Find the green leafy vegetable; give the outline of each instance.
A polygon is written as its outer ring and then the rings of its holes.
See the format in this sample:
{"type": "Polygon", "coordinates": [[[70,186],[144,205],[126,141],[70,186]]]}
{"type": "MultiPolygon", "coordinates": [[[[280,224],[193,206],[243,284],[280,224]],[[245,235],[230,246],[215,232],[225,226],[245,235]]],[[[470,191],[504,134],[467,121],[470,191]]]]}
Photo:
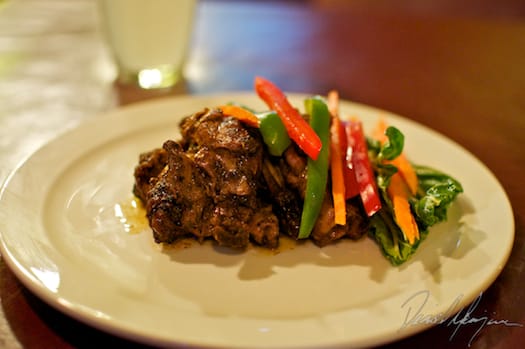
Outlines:
{"type": "Polygon", "coordinates": [[[418,181],[418,192],[410,198],[411,209],[420,231],[420,238],[412,245],[403,239],[403,234],[393,218],[393,207],[386,192],[391,178],[398,170],[394,165],[382,163],[382,159],[390,160],[401,154],[403,146],[402,134],[397,130],[386,132],[389,140],[382,145],[372,140],[368,140],[370,155],[373,163],[376,179],[382,200],[385,204],[379,212],[371,218],[369,235],[376,241],[385,257],[395,266],[400,265],[408,260],[415,252],[428,233],[430,227],[447,219],[447,211],[451,204],[463,190],[462,186],[457,180],[446,174],[429,167],[414,165],[418,181]]]}
{"type": "Polygon", "coordinates": [[[415,244],[411,245],[406,241],[404,241],[402,232],[393,220],[393,216],[385,208],[371,218],[369,235],[375,240],[384,256],[395,266],[399,266],[405,262],[414,254],[422,240],[426,237],[427,233],[423,231],[420,238],[415,244]]]}
{"type": "Polygon", "coordinates": [[[397,157],[402,153],[404,145],[404,135],[396,128],[391,126],[387,128],[385,133],[388,138],[388,141],[384,143],[381,147],[379,152],[377,156],[379,161],[384,160],[392,160],[397,157]]]}
{"type": "Polygon", "coordinates": [[[421,166],[414,166],[419,180],[419,188],[417,196],[411,200],[411,205],[417,221],[421,228],[426,229],[426,228],[446,220],[448,207],[454,201],[458,194],[463,192],[463,188],[458,181],[444,173],[429,167],[421,166]]]}

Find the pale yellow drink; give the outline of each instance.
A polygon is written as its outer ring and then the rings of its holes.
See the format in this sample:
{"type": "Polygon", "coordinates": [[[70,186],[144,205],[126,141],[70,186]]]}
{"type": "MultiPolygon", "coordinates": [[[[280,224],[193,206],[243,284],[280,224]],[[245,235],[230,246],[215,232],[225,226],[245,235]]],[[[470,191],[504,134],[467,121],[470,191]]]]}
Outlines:
{"type": "Polygon", "coordinates": [[[196,0],[99,0],[100,9],[103,29],[110,45],[119,70],[120,79],[129,82],[137,82],[142,88],[160,88],[172,86],[180,80],[191,37],[196,0]]]}

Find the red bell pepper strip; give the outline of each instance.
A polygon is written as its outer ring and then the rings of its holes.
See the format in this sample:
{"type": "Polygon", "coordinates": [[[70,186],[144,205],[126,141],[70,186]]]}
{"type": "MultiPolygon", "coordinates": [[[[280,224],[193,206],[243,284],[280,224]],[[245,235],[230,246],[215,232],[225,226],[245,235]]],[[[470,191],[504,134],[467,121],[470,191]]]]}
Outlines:
{"type": "Polygon", "coordinates": [[[340,122],[341,124],[339,129],[340,131],[340,142],[343,166],[343,177],[345,185],[345,199],[347,200],[356,196],[360,194],[358,185],[356,180],[356,176],[354,166],[352,160],[353,148],[348,146],[348,138],[352,136],[346,134],[347,122],[341,120],[340,122]]]}
{"type": "Polygon", "coordinates": [[[357,120],[352,120],[346,124],[346,132],[348,136],[348,147],[352,149],[352,163],[355,171],[355,175],[364,209],[368,216],[371,216],[375,213],[380,210],[381,206],[380,198],[372,167],[368,155],[368,150],[366,141],[361,122],[357,120]]]}
{"type": "Polygon", "coordinates": [[[261,77],[255,77],[255,90],[261,99],[267,104],[269,108],[277,112],[283,123],[290,137],[311,159],[316,160],[322,147],[321,139],[300,114],[299,111],[292,106],[283,92],[274,84],[268,80],[261,77]]]}

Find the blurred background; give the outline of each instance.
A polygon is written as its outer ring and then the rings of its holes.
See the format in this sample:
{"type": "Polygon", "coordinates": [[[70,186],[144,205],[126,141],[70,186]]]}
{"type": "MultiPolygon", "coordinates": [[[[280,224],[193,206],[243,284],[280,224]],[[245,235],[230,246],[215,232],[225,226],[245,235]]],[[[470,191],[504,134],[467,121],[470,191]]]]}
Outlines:
{"type": "MultiPolygon", "coordinates": [[[[0,7],[0,151],[28,154],[58,131],[70,128],[85,116],[142,99],[180,93],[204,93],[252,89],[253,75],[264,75],[289,91],[322,93],[332,88],[339,89],[342,97],[388,109],[402,114],[409,111],[415,117],[433,117],[442,105],[459,114],[457,97],[468,99],[471,94],[481,94],[492,99],[491,90],[502,84],[512,83],[523,87],[522,75],[514,72],[525,68],[507,65],[509,47],[525,46],[524,22],[525,2],[521,0],[439,0],[275,0],[271,1],[239,0],[200,0],[197,8],[190,50],[185,70],[186,79],[173,90],[145,92],[117,84],[115,67],[101,34],[96,0],[2,0],[0,7]],[[20,142],[15,128],[35,138],[30,144],[20,142]],[[441,105],[422,104],[420,99],[439,95],[441,105]],[[486,69],[491,78],[490,86],[477,75],[478,69],[486,69]],[[416,66],[407,77],[404,67],[416,66]],[[399,98],[408,89],[412,98],[399,98]],[[324,12],[322,16],[313,16],[312,12],[324,12]],[[438,80],[449,79],[446,86],[438,80]]],[[[497,101],[504,109],[509,101],[497,101]]]]}

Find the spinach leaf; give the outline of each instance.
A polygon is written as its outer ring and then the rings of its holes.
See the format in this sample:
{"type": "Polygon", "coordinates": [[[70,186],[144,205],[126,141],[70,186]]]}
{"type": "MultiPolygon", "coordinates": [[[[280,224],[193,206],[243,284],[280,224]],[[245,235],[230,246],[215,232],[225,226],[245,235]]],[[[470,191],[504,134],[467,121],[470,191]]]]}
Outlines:
{"type": "Polygon", "coordinates": [[[368,137],[366,137],[368,152],[369,150],[369,157],[376,159],[381,149],[381,144],[378,140],[368,137]]]}
{"type": "Polygon", "coordinates": [[[379,141],[371,139],[367,139],[367,145],[369,150],[369,154],[376,177],[376,181],[380,190],[383,199],[390,203],[386,193],[386,189],[390,182],[391,177],[399,170],[393,164],[383,163],[383,160],[393,160],[402,153],[404,145],[404,136],[397,128],[390,126],[385,132],[388,139],[382,146],[379,141]]]}
{"type": "Polygon", "coordinates": [[[376,175],[376,181],[381,193],[383,197],[387,199],[386,190],[390,182],[392,176],[398,171],[397,167],[391,164],[386,164],[376,163],[374,168],[376,175]]]}
{"type": "Polygon", "coordinates": [[[370,221],[370,225],[369,236],[373,238],[380,248],[383,255],[395,266],[399,266],[405,262],[415,253],[421,242],[427,235],[427,231],[420,231],[420,239],[418,240],[412,245],[403,239],[403,234],[393,219],[393,215],[389,212],[389,208],[383,208],[380,212],[372,217],[370,221]]]}
{"type": "Polygon", "coordinates": [[[404,145],[404,135],[395,127],[390,126],[386,129],[385,133],[388,139],[382,146],[378,155],[378,160],[392,160],[399,156],[402,153],[404,145]]]}
{"type": "Polygon", "coordinates": [[[387,141],[382,144],[376,139],[371,138],[367,136],[367,145],[369,152],[369,156],[376,162],[380,162],[383,160],[393,160],[402,153],[404,146],[404,136],[401,131],[391,125],[386,129],[385,134],[387,137],[387,141]]]}
{"type": "Polygon", "coordinates": [[[454,201],[458,194],[464,192],[461,184],[455,179],[444,173],[426,166],[414,166],[419,180],[419,191],[416,197],[411,200],[411,204],[416,220],[421,227],[426,228],[438,223],[446,220],[447,216],[447,210],[451,203],[454,201]]]}
{"type": "Polygon", "coordinates": [[[378,185],[384,204],[382,209],[370,219],[370,225],[369,236],[374,239],[379,246],[384,256],[395,266],[401,265],[411,257],[428,234],[429,228],[433,225],[446,220],[447,210],[458,194],[463,191],[461,184],[451,176],[428,167],[414,165],[419,182],[419,192],[410,199],[411,207],[420,232],[420,238],[412,245],[404,240],[402,232],[394,220],[393,209],[386,190],[391,177],[398,170],[393,165],[375,164],[378,185]]]}
{"type": "Polygon", "coordinates": [[[418,179],[418,192],[409,199],[411,209],[419,229],[420,238],[412,245],[404,239],[404,235],[394,219],[393,207],[387,191],[391,178],[398,170],[395,166],[384,162],[384,160],[393,160],[402,153],[404,145],[404,136],[399,130],[393,127],[388,127],[385,133],[389,140],[383,144],[373,139],[367,139],[369,156],[373,166],[377,183],[383,204],[381,210],[370,218],[369,236],[377,243],[385,257],[395,266],[399,266],[408,260],[415,252],[421,243],[429,233],[429,227],[447,219],[447,210],[459,193],[463,192],[463,188],[457,180],[446,174],[429,167],[413,165],[418,179]]]}

